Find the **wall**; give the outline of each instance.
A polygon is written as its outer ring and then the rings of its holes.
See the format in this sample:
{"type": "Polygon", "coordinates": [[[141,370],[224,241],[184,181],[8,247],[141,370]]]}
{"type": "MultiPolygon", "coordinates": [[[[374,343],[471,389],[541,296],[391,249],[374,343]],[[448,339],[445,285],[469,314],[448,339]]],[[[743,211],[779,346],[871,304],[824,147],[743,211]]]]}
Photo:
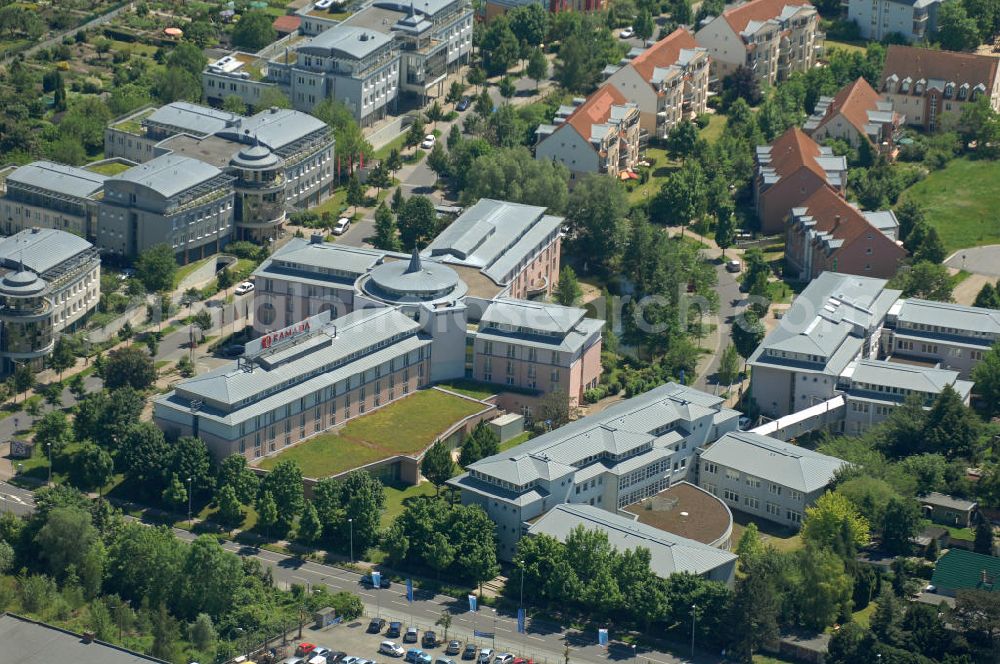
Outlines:
{"type": "Polygon", "coordinates": [[[641,75],[630,65],[626,64],[608,78],[607,83],[612,85],[630,101],[634,102],[639,106],[640,114],[640,127],[651,136],[656,136],[658,101],[657,95],[650,83],[642,79],[641,75]]]}

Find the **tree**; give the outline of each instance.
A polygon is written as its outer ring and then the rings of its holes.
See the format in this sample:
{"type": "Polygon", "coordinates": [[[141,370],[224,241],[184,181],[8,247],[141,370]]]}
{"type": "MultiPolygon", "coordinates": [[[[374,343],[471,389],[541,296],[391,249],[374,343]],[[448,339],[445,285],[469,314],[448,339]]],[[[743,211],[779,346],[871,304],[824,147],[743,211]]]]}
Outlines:
{"type": "Polygon", "coordinates": [[[152,613],[151,628],[153,636],[153,641],[150,653],[153,657],[168,661],[176,661],[179,656],[180,627],[176,620],[169,613],[165,604],[161,603],[156,611],[152,613]]]}
{"type": "Polygon", "coordinates": [[[565,265],[560,272],[559,281],[555,293],[555,299],[560,305],[567,306],[573,306],[577,300],[582,296],[582,290],[574,270],[570,266],[565,265]]]}
{"type": "Polygon", "coordinates": [[[138,391],[145,390],[152,386],[156,379],[156,371],[152,358],[138,347],[128,346],[113,350],[108,353],[101,373],[104,380],[104,386],[113,391],[124,386],[128,386],[138,391]]]}
{"type": "Polygon", "coordinates": [[[236,526],[242,523],[244,518],[244,514],[241,502],[237,495],[235,488],[229,484],[224,484],[220,490],[216,498],[218,506],[217,518],[224,524],[230,526],[236,526]]]}
{"type": "Polygon", "coordinates": [[[126,432],[118,453],[118,461],[121,469],[135,486],[151,495],[159,496],[164,485],[164,471],[169,468],[172,451],[160,429],[150,422],[135,422],[126,432]]]}
{"type": "Polygon", "coordinates": [[[188,630],[188,638],[197,649],[203,652],[209,652],[214,648],[217,636],[211,617],[206,613],[199,613],[194,621],[190,626],[188,630]]]}
{"type": "Polygon", "coordinates": [[[52,576],[60,579],[64,578],[68,570],[71,566],[78,570],[82,567],[84,558],[90,547],[98,543],[99,539],[97,530],[93,526],[90,513],[79,507],[56,507],[45,516],[44,523],[35,536],[34,542],[38,548],[38,555],[46,564],[46,569],[52,576]]]}
{"type": "Polygon", "coordinates": [[[401,187],[398,187],[394,192],[390,205],[392,212],[398,214],[401,209],[403,204],[405,200],[403,196],[401,187]]]}
{"type": "Polygon", "coordinates": [[[279,517],[276,503],[270,491],[265,490],[257,501],[258,524],[264,527],[265,531],[265,537],[269,537],[269,532],[270,528],[277,524],[279,517]]]}
{"type": "Polygon", "coordinates": [[[448,630],[452,623],[452,613],[447,609],[443,609],[439,618],[435,621],[435,625],[443,628],[444,631],[443,636],[443,641],[448,642],[448,630]]]}
{"type": "Polygon", "coordinates": [[[105,486],[113,478],[113,459],[109,453],[92,442],[86,442],[76,451],[69,466],[70,481],[75,486],[83,490],[90,490],[105,486]]]}
{"type": "Polygon", "coordinates": [[[722,257],[725,261],[725,250],[733,245],[735,241],[736,231],[736,221],[734,215],[730,214],[716,215],[716,222],[714,238],[716,243],[722,250],[722,257]]]}
{"type": "Polygon", "coordinates": [[[910,541],[919,531],[921,520],[919,509],[914,500],[893,495],[885,506],[882,525],[882,548],[891,554],[900,555],[907,555],[910,551],[910,541]]]}
{"type": "Polygon", "coordinates": [[[312,501],[307,501],[305,508],[299,522],[298,531],[298,538],[305,543],[310,544],[319,541],[322,536],[323,525],[320,519],[316,508],[312,501]]]}
{"type": "Polygon", "coordinates": [[[22,393],[26,392],[34,387],[36,383],[35,374],[28,363],[17,363],[13,376],[14,393],[22,393]]]}
{"type": "Polygon", "coordinates": [[[585,258],[584,269],[610,272],[619,259],[626,243],[628,206],[627,193],[623,185],[615,179],[592,174],[586,176],[577,184],[569,198],[566,217],[571,231],[572,246],[575,253],[585,258]]]}
{"type": "Polygon", "coordinates": [[[722,89],[726,91],[725,99],[743,99],[750,106],[756,106],[761,103],[763,96],[761,92],[759,82],[753,70],[741,65],[735,69],[732,73],[724,78],[722,89]]]}
{"type": "Polygon", "coordinates": [[[993,529],[988,519],[984,517],[980,517],[979,523],[977,525],[975,531],[974,548],[974,552],[986,555],[993,555],[993,529]]]}
{"type": "Polygon", "coordinates": [[[498,85],[498,89],[502,97],[509,103],[509,101],[516,93],[516,86],[509,76],[504,76],[500,81],[498,85]]]}
{"type": "Polygon", "coordinates": [[[730,386],[739,378],[740,368],[739,356],[735,347],[733,344],[729,344],[723,351],[720,359],[720,363],[718,371],[718,378],[720,383],[730,386]]]}
{"type": "Polygon", "coordinates": [[[945,266],[926,262],[918,262],[908,269],[902,268],[890,282],[889,286],[903,291],[903,296],[947,302],[951,301],[953,288],[951,277],[945,266]]]}
{"type": "Polygon", "coordinates": [[[598,79],[600,68],[604,65],[595,56],[592,45],[582,36],[574,34],[563,40],[558,53],[556,64],[555,78],[562,87],[572,92],[589,93],[594,87],[598,79]]]}
{"type": "Polygon", "coordinates": [[[225,111],[241,115],[245,114],[247,110],[247,106],[243,99],[237,95],[229,95],[224,98],[222,107],[225,111]]]}
{"type": "MultiPolygon", "coordinates": [[[[551,160],[536,160],[525,147],[497,149],[477,157],[464,175],[465,183],[461,198],[463,204],[470,205],[485,197],[532,205],[547,207],[551,213],[558,214],[566,210],[569,195],[568,190],[569,171],[562,163],[551,160]]],[[[598,176],[590,176],[596,180],[605,179],[598,176]]]]}
{"type": "Polygon", "coordinates": [[[880,641],[893,646],[898,646],[902,645],[904,638],[901,626],[902,618],[902,611],[898,598],[888,585],[884,585],[876,604],[876,609],[871,618],[870,628],[880,641]]]}
{"type": "Polygon", "coordinates": [[[437,216],[432,202],[427,197],[420,195],[415,195],[408,198],[399,211],[397,223],[399,229],[400,241],[404,249],[409,250],[426,246],[434,236],[437,225],[437,216]]]}
{"type": "MultiPolygon", "coordinates": [[[[379,541],[382,511],[386,504],[385,490],[381,482],[363,470],[350,473],[339,485],[338,501],[344,511],[345,518],[335,524],[334,534],[343,547],[348,544],[350,527],[347,519],[352,519],[355,551],[363,553],[379,541]]],[[[331,524],[326,523],[324,527],[329,528],[331,524]]]]}
{"type": "Polygon", "coordinates": [[[943,262],[947,256],[947,251],[935,228],[928,226],[918,226],[910,236],[910,241],[919,238],[919,242],[908,242],[907,247],[912,253],[914,263],[927,262],[936,264],[943,262]],[[915,230],[920,229],[919,235],[915,230]]]}
{"type": "Polygon", "coordinates": [[[170,466],[171,470],[186,482],[190,481],[194,491],[211,491],[215,485],[210,454],[206,445],[201,438],[189,436],[181,436],[174,445],[170,466]]]}
{"type": "Polygon", "coordinates": [[[984,418],[991,419],[1000,413],[1000,343],[996,343],[991,349],[973,369],[972,377],[975,384],[974,391],[980,397],[979,403],[984,418]]]}
{"type": "Polygon", "coordinates": [[[740,563],[744,574],[737,579],[735,591],[730,612],[729,623],[732,627],[730,634],[730,654],[742,661],[751,661],[753,653],[757,651],[764,645],[777,638],[779,631],[778,621],[781,602],[777,586],[777,579],[781,571],[781,561],[776,552],[768,551],[763,555],[740,563]]]}
{"type": "Polygon", "coordinates": [[[765,546],[759,534],[759,530],[756,524],[751,521],[747,526],[741,536],[736,549],[736,553],[742,561],[758,557],[764,552],[765,546]]]}
{"type": "Polygon", "coordinates": [[[196,314],[195,314],[192,320],[193,324],[201,331],[202,335],[213,327],[213,321],[210,313],[207,309],[203,309],[196,314]]]}
{"type": "Polygon", "coordinates": [[[450,162],[449,158],[440,142],[436,142],[433,147],[427,158],[428,167],[439,177],[445,177],[449,174],[450,162]]]}
{"type": "Polygon", "coordinates": [[[272,24],[273,20],[266,12],[256,10],[252,10],[244,13],[232,32],[231,38],[234,45],[251,52],[256,52],[275,41],[277,37],[277,33],[272,24]]]}
{"type": "Polygon", "coordinates": [[[982,424],[971,409],[965,406],[960,396],[950,385],[946,385],[935,399],[927,415],[924,427],[925,440],[931,451],[941,453],[951,459],[957,458],[970,459],[974,457],[982,428],[982,424]]]}
{"type": "Polygon", "coordinates": [[[463,97],[466,86],[460,81],[455,80],[450,84],[446,99],[446,103],[457,104],[463,97]]]}
{"type": "Polygon", "coordinates": [[[699,220],[707,211],[707,182],[703,171],[697,160],[686,160],[680,169],[670,174],[651,203],[650,212],[651,219],[655,221],[685,227],[693,221],[699,220]]]}
{"type": "Polygon", "coordinates": [[[349,179],[347,189],[346,202],[354,208],[356,214],[358,206],[365,205],[365,195],[358,177],[356,173],[352,173],[349,179]]]}
{"type": "Polygon", "coordinates": [[[168,67],[154,75],[153,83],[153,91],[156,97],[161,103],[166,104],[182,100],[197,102],[201,100],[202,90],[199,78],[184,69],[173,67],[168,67]]]}
{"type": "MultiPolygon", "coordinates": [[[[390,172],[393,173],[397,172],[402,166],[402,158],[398,149],[392,148],[386,160],[386,165],[390,172]]],[[[401,197],[401,191],[398,187],[394,196],[393,210],[397,212],[397,207],[395,203],[395,198],[397,194],[401,197]]]]}
{"type": "Polygon", "coordinates": [[[667,146],[669,151],[677,158],[684,158],[690,156],[694,150],[698,142],[698,132],[693,122],[689,120],[683,120],[675,125],[670,131],[667,138],[667,146]]]}
{"type": "Polygon", "coordinates": [[[846,573],[843,560],[832,550],[810,545],[797,553],[796,603],[799,620],[806,628],[819,631],[833,624],[839,615],[850,615],[852,584],[850,576],[846,573]]]}
{"type": "Polygon", "coordinates": [[[181,510],[188,502],[189,496],[184,482],[174,473],[161,494],[161,498],[164,503],[175,510],[181,510]]]}
{"type": "Polygon", "coordinates": [[[202,49],[192,42],[187,41],[183,41],[174,48],[167,57],[166,62],[167,66],[181,68],[188,72],[194,76],[199,77],[207,64],[207,60],[202,49]]]}
{"type": "Polygon", "coordinates": [[[302,473],[297,463],[291,460],[285,460],[278,463],[264,478],[261,483],[261,491],[265,494],[270,494],[276,506],[278,517],[276,523],[285,531],[289,530],[297,517],[301,514],[304,507],[303,484],[302,473]]]}
{"type": "Polygon", "coordinates": [[[984,657],[982,661],[986,661],[995,654],[1000,631],[1000,598],[992,591],[981,589],[957,590],[954,610],[949,614],[949,620],[971,643],[982,650],[984,657]]]}
{"type": "Polygon", "coordinates": [[[450,151],[455,149],[462,143],[462,134],[459,125],[456,123],[451,126],[447,140],[447,145],[450,151]]]}
{"type": "Polygon", "coordinates": [[[972,306],[983,308],[1000,309],[1000,292],[992,283],[988,282],[980,289],[972,306]]]}
{"type": "Polygon", "coordinates": [[[410,126],[405,136],[404,142],[406,147],[414,147],[421,143],[425,136],[425,128],[422,120],[418,115],[410,126]]]}
{"type": "Polygon", "coordinates": [[[256,113],[262,112],[272,108],[288,109],[292,108],[292,103],[288,96],[277,87],[267,87],[262,90],[259,98],[253,108],[256,113]]]}
{"type": "Polygon", "coordinates": [[[172,248],[166,244],[157,244],[141,253],[135,264],[136,278],[141,282],[148,292],[154,293],[172,290],[175,275],[178,268],[172,248]]]}
{"type": "Polygon", "coordinates": [[[954,2],[940,8],[937,20],[937,38],[944,49],[955,51],[971,51],[979,45],[981,38],[976,20],[968,15],[963,2],[954,2]]]}
{"type": "Polygon", "coordinates": [[[434,443],[426,453],[421,462],[421,473],[435,486],[437,493],[442,485],[453,475],[454,465],[450,449],[440,440],[434,443]]]}
{"type": "Polygon", "coordinates": [[[439,102],[436,99],[425,112],[426,120],[431,123],[432,127],[438,122],[444,119],[445,115],[444,111],[439,102]]]}
{"type": "Polygon", "coordinates": [[[517,38],[511,29],[510,22],[505,16],[499,16],[489,23],[483,35],[480,51],[482,58],[482,62],[488,76],[492,76],[505,73],[518,59],[520,50],[517,38]]]}
{"type": "Polygon", "coordinates": [[[529,56],[526,71],[527,76],[536,82],[536,91],[537,91],[541,80],[548,78],[549,72],[549,63],[541,49],[536,46],[531,52],[529,56]]]}
{"type": "Polygon", "coordinates": [[[367,183],[369,187],[376,187],[377,192],[376,196],[378,197],[382,189],[388,189],[392,184],[392,179],[388,171],[385,160],[377,164],[368,174],[367,183]]]}
{"type": "Polygon", "coordinates": [[[71,428],[65,414],[58,410],[52,410],[43,415],[35,424],[35,442],[47,449],[50,445],[52,456],[60,453],[64,445],[71,440],[71,428]]]}
{"type": "Polygon", "coordinates": [[[73,346],[69,340],[65,335],[60,335],[54,345],[53,350],[46,360],[48,367],[58,372],[60,382],[61,381],[63,372],[75,365],[76,359],[73,346]]]}
{"type": "Polygon", "coordinates": [[[843,546],[863,547],[868,544],[870,528],[867,519],[860,515],[854,505],[843,495],[828,491],[818,498],[814,506],[806,508],[806,515],[802,530],[803,539],[820,547],[830,548],[844,554],[843,546]],[[847,541],[843,541],[845,528],[847,541]]]}
{"type": "Polygon", "coordinates": [[[387,251],[399,251],[401,247],[396,225],[395,217],[383,201],[376,210],[374,223],[375,235],[372,243],[375,248],[387,251]]]}
{"type": "Polygon", "coordinates": [[[652,37],[654,29],[654,23],[648,11],[643,10],[638,15],[634,25],[635,35],[639,38],[645,41],[650,39],[652,37]]]}
{"type": "Polygon", "coordinates": [[[459,460],[459,465],[465,467],[481,459],[499,453],[500,438],[493,429],[489,427],[485,421],[480,421],[462,444],[459,460]]]}

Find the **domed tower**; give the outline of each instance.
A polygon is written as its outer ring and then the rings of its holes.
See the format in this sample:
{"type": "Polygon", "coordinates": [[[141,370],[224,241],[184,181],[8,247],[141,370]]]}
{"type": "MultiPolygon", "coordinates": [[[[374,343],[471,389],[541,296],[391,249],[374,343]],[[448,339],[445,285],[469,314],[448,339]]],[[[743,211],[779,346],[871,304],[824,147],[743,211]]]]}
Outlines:
{"type": "Polygon", "coordinates": [[[277,239],[285,220],[285,194],[284,161],[268,148],[256,141],[253,145],[247,145],[232,158],[229,164],[237,179],[234,184],[235,194],[235,219],[238,239],[262,243],[277,239]]]}
{"type": "Polygon", "coordinates": [[[43,357],[52,350],[54,342],[52,314],[54,306],[48,296],[48,284],[33,272],[23,269],[6,274],[0,281],[0,324],[2,328],[0,335],[0,357],[3,363],[3,373],[12,373],[16,364],[29,363],[32,368],[40,370],[43,366],[43,357]]]}

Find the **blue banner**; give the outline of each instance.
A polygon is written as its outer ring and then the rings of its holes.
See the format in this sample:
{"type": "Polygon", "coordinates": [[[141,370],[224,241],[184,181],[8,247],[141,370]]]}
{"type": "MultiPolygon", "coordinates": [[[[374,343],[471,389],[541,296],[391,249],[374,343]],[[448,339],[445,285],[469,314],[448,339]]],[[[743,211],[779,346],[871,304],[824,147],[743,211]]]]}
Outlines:
{"type": "Polygon", "coordinates": [[[377,589],[380,588],[381,580],[381,576],[380,572],[374,571],[371,574],[372,584],[373,588],[377,589]]]}
{"type": "Polygon", "coordinates": [[[477,630],[474,630],[474,637],[480,638],[491,639],[495,638],[495,632],[489,632],[477,630]]]}
{"type": "Polygon", "coordinates": [[[598,631],[598,639],[599,645],[603,646],[607,646],[609,638],[608,633],[608,629],[604,628],[600,628],[598,631]]]}
{"type": "Polygon", "coordinates": [[[413,588],[412,579],[408,578],[406,586],[407,594],[407,601],[413,603],[413,588]]]}
{"type": "Polygon", "coordinates": [[[470,594],[468,597],[469,606],[469,610],[473,612],[477,611],[477,596],[470,594]]]}
{"type": "Polygon", "coordinates": [[[517,629],[518,633],[526,633],[525,618],[525,612],[523,608],[519,608],[517,616],[517,629]]]}

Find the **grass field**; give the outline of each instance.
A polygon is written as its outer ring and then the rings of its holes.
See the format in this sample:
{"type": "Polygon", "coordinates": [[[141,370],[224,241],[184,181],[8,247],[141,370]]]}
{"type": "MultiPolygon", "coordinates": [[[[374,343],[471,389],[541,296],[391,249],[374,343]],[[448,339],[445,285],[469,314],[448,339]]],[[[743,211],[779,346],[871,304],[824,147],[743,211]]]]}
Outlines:
{"type": "Polygon", "coordinates": [[[108,176],[113,176],[128,170],[132,166],[118,162],[109,162],[102,164],[97,164],[86,167],[87,170],[108,176]]]}
{"type": "Polygon", "coordinates": [[[381,518],[381,524],[384,528],[390,526],[397,516],[402,513],[408,499],[423,496],[433,496],[436,492],[434,485],[429,482],[424,482],[419,485],[404,487],[385,486],[386,506],[381,518]]]}
{"type": "Polygon", "coordinates": [[[710,123],[704,128],[700,130],[700,136],[710,143],[714,143],[723,132],[727,124],[727,119],[724,115],[716,114],[710,115],[710,123]]]}
{"type": "Polygon", "coordinates": [[[467,396],[475,399],[482,400],[497,394],[498,390],[487,384],[471,380],[456,380],[445,383],[439,384],[439,386],[450,391],[467,396]]]}
{"type": "Polygon", "coordinates": [[[1000,187],[995,186],[1000,179],[1000,162],[960,158],[952,161],[944,168],[933,173],[904,192],[903,198],[917,202],[925,207],[927,220],[936,228],[948,251],[968,247],[1000,243],[1000,226],[995,215],[1000,206],[1000,187]]]}
{"type": "Polygon", "coordinates": [[[177,288],[182,281],[189,275],[209,261],[214,261],[218,259],[214,255],[204,259],[193,261],[185,265],[179,267],[175,273],[173,282],[174,288],[177,288]]]}
{"type": "Polygon", "coordinates": [[[734,522],[731,541],[736,544],[742,536],[745,529],[750,521],[754,521],[758,527],[763,543],[772,545],[778,550],[784,552],[797,550],[803,546],[800,534],[763,519],[756,519],[746,513],[732,508],[734,522]]]}
{"type": "Polygon", "coordinates": [[[527,441],[530,437],[530,432],[525,431],[500,444],[500,451],[504,451],[510,449],[527,441]]]}
{"type": "Polygon", "coordinates": [[[260,468],[271,469],[282,460],[295,460],[308,477],[326,477],[400,454],[416,454],[431,444],[436,437],[455,422],[480,410],[482,406],[474,402],[436,390],[423,390],[350,422],[337,432],[318,435],[273,457],[266,458],[260,464],[260,468]]]}
{"type": "Polygon", "coordinates": [[[864,46],[843,42],[827,40],[825,42],[825,50],[830,51],[828,50],[837,49],[844,50],[850,53],[857,52],[865,53],[866,49],[864,46]]]}

